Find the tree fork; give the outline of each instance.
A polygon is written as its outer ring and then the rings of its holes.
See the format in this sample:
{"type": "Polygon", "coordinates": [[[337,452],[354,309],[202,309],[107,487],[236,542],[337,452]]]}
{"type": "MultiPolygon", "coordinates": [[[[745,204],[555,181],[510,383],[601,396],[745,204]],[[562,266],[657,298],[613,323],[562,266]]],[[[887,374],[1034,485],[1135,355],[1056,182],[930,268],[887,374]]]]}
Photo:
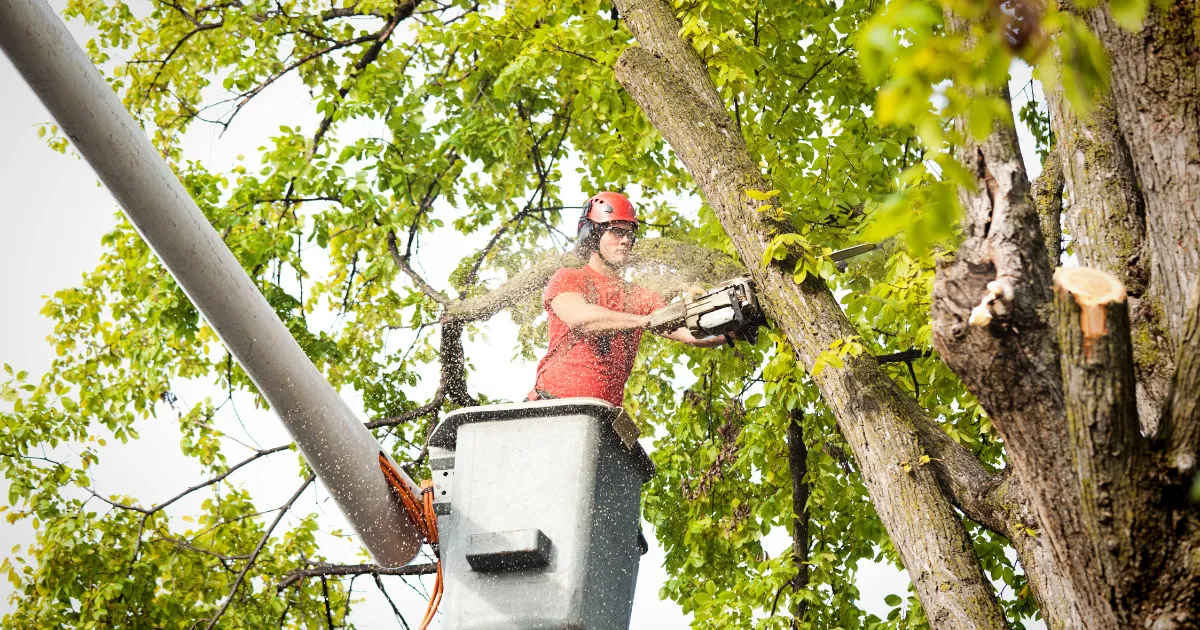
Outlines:
{"type": "MultiPolygon", "coordinates": [[[[963,526],[930,470],[916,464],[924,453],[914,426],[924,415],[911,416],[911,404],[871,357],[858,357],[841,369],[827,369],[815,380],[852,447],[877,510],[903,560],[934,628],[999,628],[1008,626],[963,526]]],[[[688,169],[716,213],[743,261],[759,262],[772,237],[771,226],[764,225],[746,191],[768,189],[695,50],[678,36],[681,26],[668,5],[660,0],[620,0],[617,5],[641,46],[625,50],[614,67],[617,77],[688,169]]],[[[779,267],[750,264],[750,272],[758,284],[766,309],[781,327],[806,367],[834,340],[857,334],[825,284],[812,277],[799,285],[779,267]]]]}

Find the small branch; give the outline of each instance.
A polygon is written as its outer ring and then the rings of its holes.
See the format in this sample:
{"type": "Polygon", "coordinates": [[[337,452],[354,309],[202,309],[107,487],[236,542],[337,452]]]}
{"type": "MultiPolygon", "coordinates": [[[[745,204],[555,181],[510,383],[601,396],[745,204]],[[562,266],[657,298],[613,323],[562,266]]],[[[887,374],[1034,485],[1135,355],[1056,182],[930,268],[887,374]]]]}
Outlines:
{"type": "Polygon", "coordinates": [[[436,573],[436,563],[430,563],[411,565],[400,567],[384,567],[373,564],[347,565],[337,565],[320,563],[311,568],[295,570],[286,574],[276,587],[276,592],[281,592],[302,580],[313,577],[371,575],[376,577],[385,575],[406,576],[428,575],[436,573]]]}
{"type": "Polygon", "coordinates": [[[276,81],[292,71],[311,61],[341,49],[361,44],[375,40],[383,33],[378,32],[339,42],[308,54],[268,77],[250,90],[242,94],[232,111],[225,120],[226,129],[240,112],[251,100],[276,81]]]}
{"type": "Polygon", "coordinates": [[[315,476],[310,474],[305,480],[300,487],[280,509],[275,518],[262,536],[240,572],[218,612],[211,618],[204,630],[212,630],[231,604],[234,597],[248,572],[252,567],[274,530],[295,502],[314,480],[315,476]]]}
{"type": "Polygon", "coordinates": [[[275,447],[268,449],[256,451],[254,455],[230,468],[225,472],[204,482],[191,487],[162,503],[155,506],[148,510],[148,514],[161,510],[177,501],[190,493],[200,489],[222,481],[241,468],[263,457],[290,449],[290,444],[275,447]]]}
{"type": "Polygon", "coordinates": [[[919,359],[928,357],[932,354],[930,350],[912,349],[895,353],[879,355],[875,355],[876,360],[881,364],[894,363],[905,363],[919,359]]]}
{"type": "Polygon", "coordinates": [[[377,587],[391,607],[396,618],[406,630],[411,630],[411,629],[406,620],[400,612],[391,598],[382,581],[379,575],[377,574],[372,576],[377,587]]]}
{"type": "Polygon", "coordinates": [[[389,229],[387,235],[387,246],[395,265],[412,280],[424,294],[438,303],[445,306],[451,303],[451,299],[443,293],[433,287],[411,267],[408,261],[408,257],[399,253],[397,245],[397,238],[394,230],[389,229]]]}
{"type": "Polygon", "coordinates": [[[444,401],[446,396],[443,390],[439,389],[429,403],[405,413],[395,416],[377,419],[366,423],[366,427],[369,429],[394,426],[400,424],[406,423],[424,416],[436,413],[444,401]]]}

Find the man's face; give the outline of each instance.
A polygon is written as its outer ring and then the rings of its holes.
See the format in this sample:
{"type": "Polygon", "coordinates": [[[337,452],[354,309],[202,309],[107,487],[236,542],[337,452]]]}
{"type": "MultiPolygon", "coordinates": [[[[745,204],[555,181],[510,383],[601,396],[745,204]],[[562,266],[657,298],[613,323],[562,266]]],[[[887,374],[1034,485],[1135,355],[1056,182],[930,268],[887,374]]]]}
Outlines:
{"type": "Polygon", "coordinates": [[[603,232],[599,241],[599,248],[601,256],[610,264],[616,266],[623,266],[629,262],[631,255],[631,251],[635,238],[634,234],[635,226],[632,222],[624,221],[615,221],[602,225],[603,232]]]}

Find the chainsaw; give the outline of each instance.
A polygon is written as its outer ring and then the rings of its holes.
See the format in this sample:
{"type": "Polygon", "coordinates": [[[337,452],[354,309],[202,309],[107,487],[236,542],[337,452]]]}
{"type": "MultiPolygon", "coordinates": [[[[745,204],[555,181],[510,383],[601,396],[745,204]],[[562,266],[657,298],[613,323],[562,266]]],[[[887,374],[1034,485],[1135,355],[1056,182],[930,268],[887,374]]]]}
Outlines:
{"type": "Polygon", "coordinates": [[[685,327],[698,338],[737,333],[751,343],[756,342],[758,327],[766,323],[754,290],[754,283],[745,276],[725,283],[721,286],[698,295],[686,297],[682,300],[657,310],[650,315],[649,329],[656,331],[667,331],[685,327]]]}
{"type": "MultiPolygon", "coordinates": [[[[740,277],[702,294],[686,297],[682,300],[652,312],[648,329],[663,332],[685,327],[698,338],[728,334],[737,334],[752,344],[756,341],[759,326],[765,325],[766,321],[755,293],[755,285],[749,277],[740,277]]],[[[878,245],[868,243],[834,252],[830,257],[842,272],[848,259],[875,249],[878,245]]]]}

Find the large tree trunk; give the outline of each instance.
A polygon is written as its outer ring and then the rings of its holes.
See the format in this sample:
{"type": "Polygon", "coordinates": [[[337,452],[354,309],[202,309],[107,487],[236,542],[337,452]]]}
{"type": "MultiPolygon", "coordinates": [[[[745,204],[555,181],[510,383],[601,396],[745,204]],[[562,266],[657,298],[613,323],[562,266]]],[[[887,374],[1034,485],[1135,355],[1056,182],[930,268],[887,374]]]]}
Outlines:
{"type": "MultiPolygon", "coordinates": [[[[695,179],[757,283],[769,314],[786,335],[807,368],[833,341],[857,334],[826,286],[812,276],[798,285],[784,268],[759,264],[776,228],[763,223],[746,191],[768,189],[696,52],[678,36],[681,25],[663,0],[620,0],[617,5],[641,46],[628,49],[617,62],[616,74],[695,179]]],[[[1000,628],[1008,626],[952,503],[941,488],[934,466],[918,465],[926,451],[918,438],[918,426],[931,423],[928,417],[885,376],[873,358],[864,356],[848,361],[843,369],[825,369],[815,380],[853,450],[873,502],[898,551],[934,628],[1000,628]]]]}
{"type": "MultiPolygon", "coordinates": [[[[1182,500],[1183,473],[1195,468],[1197,413],[1181,410],[1200,397],[1190,366],[1197,341],[1188,333],[1196,307],[1178,307],[1193,291],[1196,275],[1183,256],[1167,265],[1157,243],[1171,242],[1170,253],[1180,254],[1196,236],[1193,199],[1183,200],[1173,188],[1167,204],[1140,178],[1159,167],[1141,163],[1153,155],[1149,144],[1141,157],[1134,144],[1148,142],[1149,129],[1124,131],[1126,102],[1118,95],[1082,122],[1052,97],[1056,133],[1069,197],[1068,222],[1078,255],[1121,276],[1121,281],[1097,271],[1082,272],[1091,282],[1050,284],[1042,227],[1049,203],[1036,204],[1025,177],[1011,118],[1005,118],[985,141],[966,140],[960,156],[978,184],[962,191],[965,239],[953,257],[940,266],[934,290],[934,343],[943,357],[987,410],[1005,440],[1009,464],[1020,479],[1085,627],[1098,629],[1198,627],[1196,509],[1182,500]],[[1169,390],[1161,383],[1171,371],[1170,361],[1135,361],[1137,328],[1154,322],[1127,316],[1125,283],[1142,292],[1140,308],[1162,303],[1168,335],[1180,364],[1169,390]],[[1162,400],[1166,408],[1157,443],[1147,437],[1157,423],[1162,400]],[[1148,284],[1143,266],[1148,251],[1151,262],[1148,284]],[[1138,419],[1139,405],[1151,417],[1138,419]]],[[[1159,127],[1190,135],[1184,142],[1195,159],[1197,138],[1187,125],[1156,117],[1159,127]]],[[[1175,165],[1175,180],[1190,171],[1186,160],[1175,165]]],[[[1177,82],[1195,82],[1194,70],[1177,82]]],[[[1173,136],[1161,150],[1181,144],[1173,136]]],[[[1194,122],[1196,109],[1184,103],[1194,122]]]]}
{"type": "Polygon", "coordinates": [[[1172,352],[1178,347],[1197,274],[1200,269],[1200,218],[1200,42],[1196,30],[1200,15],[1200,4],[1193,0],[1174,1],[1165,10],[1152,3],[1143,29],[1135,34],[1116,26],[1105,3],[1083,14],[1104,44],[1112,59],[1112,103],[1145,200],[1146,239],[1151,273],[1148,290],[1151,298],[1160,302],[1172,352]]]}

